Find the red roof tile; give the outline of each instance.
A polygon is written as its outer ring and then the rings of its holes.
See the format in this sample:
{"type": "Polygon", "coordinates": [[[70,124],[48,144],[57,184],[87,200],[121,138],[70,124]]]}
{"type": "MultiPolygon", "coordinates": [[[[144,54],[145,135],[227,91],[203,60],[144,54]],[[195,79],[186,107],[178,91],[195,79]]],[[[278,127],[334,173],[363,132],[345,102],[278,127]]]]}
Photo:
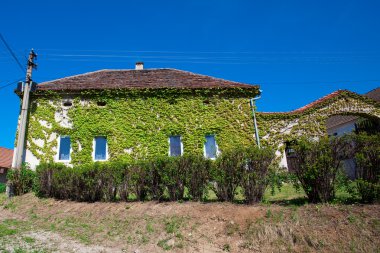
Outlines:
{"type": "Polygon", "coordinates": [[[365,94],[363,95],[366,96],[376,101],[380,102],[380,87],[377,88],[372,90],[365,94]]]}
{"type": "Polygon", "coordinates": [[[235,88],[258,89],[259,86],[225,80],[180,70],[172,69],[146,69],[142,70],[102,70],[63,78],[38,84],[37,90],[69,90],[73,91],[78,90],[103,89],[121,89],[156,88],[188,88],[192,89],[205,88],[235,88]]]}
{"type": "Polygon", "coordinates": [[[11,168],[13,156],[13,150],[5,148],[0,147],[0,168],[11,168]]]}
{"type": "Polygon", "coordinates": [[[291,111],[291,113],[295,113],[302,112],[319,104],[322,103],[327,100],[334,97],[339,95],[340,93],[345,92],[347,92],[344,90],[338,90],[336,91],[331,93],[327,95],[304,106],[295,110],[291,111]]]}

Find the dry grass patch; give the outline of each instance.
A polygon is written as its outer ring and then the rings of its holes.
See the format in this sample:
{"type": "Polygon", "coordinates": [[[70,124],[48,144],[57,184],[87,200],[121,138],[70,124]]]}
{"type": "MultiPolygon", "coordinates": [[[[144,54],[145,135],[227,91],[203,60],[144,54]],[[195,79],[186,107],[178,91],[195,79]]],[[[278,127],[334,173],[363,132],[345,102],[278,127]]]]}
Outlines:
{"type": "Polygon", "coordinates": [[[79,250],[85,252],[132,252],[138,249],[141,252],[308,252],[376,252],[380,247],[380,205],[320,205],[286,206],[262,204],[251,206],[227,203],[171,202],[162,203],[154,202],[110,203],[84,203],[36,198],[32,193],[9,200],[4,200],[0,205],[0,249],[15,249],[16,245],[8,242],[16,242],[29,252],[36,250],[56,252],[72,252],[79,250]]]}

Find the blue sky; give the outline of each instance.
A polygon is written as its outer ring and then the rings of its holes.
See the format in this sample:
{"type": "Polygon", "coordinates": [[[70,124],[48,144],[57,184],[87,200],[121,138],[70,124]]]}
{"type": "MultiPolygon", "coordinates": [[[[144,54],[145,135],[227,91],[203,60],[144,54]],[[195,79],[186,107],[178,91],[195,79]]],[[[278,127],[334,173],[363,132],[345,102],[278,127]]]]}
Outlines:
{"type": "MultiPolygon", "coordinates": [[[[251,84],[260,84],[263,94],[257,105],[259,111],[288,111],[302,106],[338,89],[348,89],[361,94],[380,86],[380,1],[351,0],[287,1],[194,0],[190,1],[167,0],[125,1],[71,1],[24,1],[2,0],[0,10],[0,31],[24,66],[29,49],[35,48],[38,55],[38,68],[33,74],[34,81],[39,82],[100,69],[133,69],[135,61],[145,61],[145,68],[175,68],[251,84]]],[[[1,115],[0,120],[0,146],[13,147],[19,109],[19,98],[14,94],[13,85],[0,90],[1,115]]],[[[20,78],[24,78],[24,74],[11,57],[4,45],[0,43],[0,87],[20,78]]]]}

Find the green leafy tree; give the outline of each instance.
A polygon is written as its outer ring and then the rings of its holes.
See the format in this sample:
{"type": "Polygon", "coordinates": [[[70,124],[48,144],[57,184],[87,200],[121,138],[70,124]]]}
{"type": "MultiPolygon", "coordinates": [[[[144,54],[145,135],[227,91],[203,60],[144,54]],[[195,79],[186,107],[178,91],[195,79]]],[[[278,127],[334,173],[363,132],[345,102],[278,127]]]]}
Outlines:
{"type": "Polygon", "coordinates": [[[331,138],[324,137],[317,141],[301,138],[293,148],[295,153],[293,159],[290,160],[293,171],[298,181],[305,192],[310,202],[314,203],[331,201],[335,196],[335,185],[339,169],[341,168],[342,162],[345,159],[350,156],[350,152],[352,151],[352,142],[345,138],[331,138]]]}

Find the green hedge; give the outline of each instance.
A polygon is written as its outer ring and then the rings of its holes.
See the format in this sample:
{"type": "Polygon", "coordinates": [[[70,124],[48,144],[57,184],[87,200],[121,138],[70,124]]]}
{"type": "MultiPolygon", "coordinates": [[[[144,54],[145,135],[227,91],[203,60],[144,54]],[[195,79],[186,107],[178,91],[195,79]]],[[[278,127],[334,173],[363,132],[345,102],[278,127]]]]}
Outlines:
{"type": "Polygon", "coordinates": [[[370,135],[363,133],[353,136],[353,140],[355,144],[355,151],[354,155],[357,167],[356,170],[356,178],[357,176],[356,185],[357,191],[362,202],[367,203],[371,203],[377,200],[378,202],[380,199],[380,134],[374,134],[370,135]]]}
{"type": "Polygon", "coordinates": [[[34,187],[36,178],[34,177],[36,176],[35,172],[30,169],[27,164],[23,164],[22,168],[19,170],[14,169],[8,170],[7,177],[8,182],[12,185],[11,189],[12,189],[11,195],[21,195],[28,192],[32,191],[34,187]]]}
{"type": "Polygon", "coordinates": [[[302,187],[306,194],[310,202],[331,202],[335,197],[336,187],[343,183],[353,197],[357,194],[361,202],[370,203],[380,200],[380,134],[375,134],[369,135],[365,133],[350,134],[339,137],[330,138],[324,137],[317,141],[310,140],[306,138],[300,138],[292,147],[294,151],[293,158],[289,160],[293,169],[294,179],[293,183],[302,187]],[[338,180],[345,159],[354,159],[356,166],[356,180],[353,180],[355,187],[351,186],[352,181],[348,180],[338,180]]]}
{"type": "Polygon", "coordinates": [[[263,193],[268,184],[268,175],[270,166],[274,159],[274,150],[253,148],[237,149],[230,152],[226,152],[215,161],[206,159],[202,156],[187,155],[179,157],[160,157],[154,160],[143,160],[132,163],[114,162],[99,162],[86,165],[76,166],[72,168],[56,163],[44,163],[37,167],[36,193],[42,197],[52,197],[60,199],[69,199],[77,201],[106,201],[127,200],[129,196],[135,196],[137,200],[162,200],[166,199],[172,201],[187,199],[202,200],[206,195],[210,184],[217,194],[219,201],[233,201],[238,186],[244,190],[245,197],[248,204],[262,200],[263,193]],[[184,193],[187,188],[187,194],[184,193]]]}

